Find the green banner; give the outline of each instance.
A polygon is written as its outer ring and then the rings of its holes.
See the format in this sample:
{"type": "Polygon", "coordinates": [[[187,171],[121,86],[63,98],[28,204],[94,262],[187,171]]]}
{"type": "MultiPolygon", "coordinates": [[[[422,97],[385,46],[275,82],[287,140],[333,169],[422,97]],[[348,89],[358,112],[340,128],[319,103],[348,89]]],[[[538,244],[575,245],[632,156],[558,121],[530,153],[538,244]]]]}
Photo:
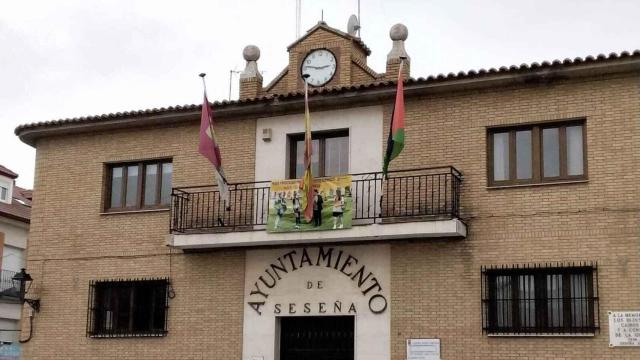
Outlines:
{"type": "Polygon", "coordinates": [[[351,228],[352,218],[351,174],[331,177],[313,179],[314,196],[313,201],[313,219],[307,223],[304,218],[304,212],[306,201],[300,188],[300,179],[272,181],[270,187],[269,210],[267,228],[267,232],[289,232],[323,230],[334,230],[351,228]]]}

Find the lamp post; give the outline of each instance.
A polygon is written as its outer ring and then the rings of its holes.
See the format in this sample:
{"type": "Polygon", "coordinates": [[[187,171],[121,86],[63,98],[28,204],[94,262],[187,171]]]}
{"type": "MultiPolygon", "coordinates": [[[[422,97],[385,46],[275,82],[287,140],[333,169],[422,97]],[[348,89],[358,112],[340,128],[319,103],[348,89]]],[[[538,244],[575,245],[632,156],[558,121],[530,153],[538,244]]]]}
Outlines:
{"type": "Polygon", "coordinates": [[[31,276],[26,271],[23,267],[20,272],[13,276],[12,280],[15,288],[19,290],[19,300],[23,303],[27,303],[34,310],[38,313],[40,306],[40,299],[28,299],[24,297],[30,288],[33,280],[31,276]]]}

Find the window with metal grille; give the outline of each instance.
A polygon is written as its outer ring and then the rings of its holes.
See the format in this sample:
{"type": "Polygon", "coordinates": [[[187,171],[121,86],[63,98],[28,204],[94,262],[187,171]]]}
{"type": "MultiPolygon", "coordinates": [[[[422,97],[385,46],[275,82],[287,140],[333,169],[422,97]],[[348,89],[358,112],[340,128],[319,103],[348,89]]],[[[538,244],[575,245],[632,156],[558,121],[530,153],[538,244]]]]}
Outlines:
{"type": "Polygon", "coordinates": [[[96,337],[127,337],[150,336],[165,336],[167,331],[168,292],[169,280],[165,279],[108,280],[93,281],[90,283],[88,316],[87,321],[87,336],[96,337]]]}
{"type": "Polygon", "coordinates": [[[578,334],[593,333],[599,329],[599,321],[597,275],[597,263],[582,263],[580,264],[543,264],[481,267],[482,277],[483,331],[488,334],[542,334],[551,333],[578,334]]]}

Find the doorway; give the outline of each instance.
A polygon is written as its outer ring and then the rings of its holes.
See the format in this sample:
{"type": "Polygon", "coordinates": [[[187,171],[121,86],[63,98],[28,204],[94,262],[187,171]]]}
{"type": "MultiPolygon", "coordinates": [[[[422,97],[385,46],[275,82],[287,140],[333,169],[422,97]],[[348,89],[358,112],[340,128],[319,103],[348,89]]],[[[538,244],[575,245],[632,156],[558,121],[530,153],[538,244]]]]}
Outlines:
{"type": "Polygon", "coordinates": [[[295,317],[280,317],[280,360],[354,360],[354,316],[297,316],[295,317]]]}

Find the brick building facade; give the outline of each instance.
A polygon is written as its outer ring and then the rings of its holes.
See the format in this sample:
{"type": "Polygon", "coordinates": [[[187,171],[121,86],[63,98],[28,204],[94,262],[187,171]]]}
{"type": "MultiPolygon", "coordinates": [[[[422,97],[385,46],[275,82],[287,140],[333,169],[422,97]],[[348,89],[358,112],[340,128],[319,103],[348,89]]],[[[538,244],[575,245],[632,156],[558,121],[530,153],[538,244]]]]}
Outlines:
{"type": "MultiPolygon", "coordinates": [[[[232,211],[213,214],[217,190],[213,184],[211,165],[197,152],[200,106],[174,107],[22,125],[15,130],[22,140],[36,148],[36,170],[27,267],[34,280],[29,295],[41,299],[41,310],[23,324],[23,338],[31,331],[32,339],[22,347],[24,359],[285,359],[293,357],[283,345],[289,325],[311,334],[315,331],[287,319],[314,315],[312,322],[323,323],[319,315],[348,321],[345,358],[405,360],[409,339],[439,339],[441,359],[512,359],[517,358],[634,359],[640,356],[638,347],[610,346],[609,311],[640,311],[640,256],[638,252],[639,154],[637,149],[640,102],[640,52],[411,79],[405,81],[405,149],[390,165],[395,172],[385,181],[379,175],[389,127],[399,61],[405,54],[406,27],[396,26],[391,31],[393,43],[385,73],[377,73],[365,64],[369,50],[359,38],[320,23],[289,47],[289,65],[265,87],[257,67],[259,49],[246,48],[247,68],[240,81],[240,100],[213,103],[216,130],[227,178],[235,196],[232,211]],[[355,213],[352,229],[298,233],[265,233],[265,214],[256,198],[260,182],[288,178],[295,159],[291,136],[302,132],[303,97],[301,71],[309,53],[316,49],[327,49],[335,56],[336,69],[327,82],[309,92],[312,126],[319,136],[344,131],[348,140],[348,172],[353,175],[354,201],[368,201],[358,211],[371,210],[371,216],[355,213]],[[352,255],[378,278],[385,309],[359,287],[356,263],[320,269],[321,251],[352,255]],[[162,296],[144,303],[135,289],[121,297],[132,304],[127,311],[103,304],[107,287],[160,278],[162,296]],[[283,265],[292,250],[291,263],[257,307],[253,287],[272,263],[283,265]],[[153,310],[150,317],[165,324],[150,330],[140,308],[169,305],[164,313],[153,310]],[[312,260],[305,269],[299,255],[308,251],[312,260]],[[124,178],[137,181],[138,190],[123,185],[124,178]]],[[[332,165],[322,165],[327,176],[332,165]]]]}

